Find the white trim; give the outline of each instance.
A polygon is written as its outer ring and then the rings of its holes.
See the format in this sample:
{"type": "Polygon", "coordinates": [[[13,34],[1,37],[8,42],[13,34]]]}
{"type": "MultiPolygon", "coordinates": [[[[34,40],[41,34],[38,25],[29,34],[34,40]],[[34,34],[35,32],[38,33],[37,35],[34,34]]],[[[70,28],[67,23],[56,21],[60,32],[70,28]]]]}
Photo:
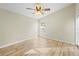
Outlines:
{"type": "MultiPolygon", "coordinates": [[[[18,41],[12,43],[6,44],[2,46],[0,46],[0,48],[4,48],[15,44],[20,43],[27,40],[27,39],[26,39],[18,41]]],[[[28,39],[28,40],[32,40],[30,39],[28,39]]]]}
{"type": "Polygon", "coordinates": [[[41,38],[53,40],[64,42],[69,44],[76,45],[75,43],[66,41],[56,39],[52,39],[45,37],[41,37],[41,38]]]}

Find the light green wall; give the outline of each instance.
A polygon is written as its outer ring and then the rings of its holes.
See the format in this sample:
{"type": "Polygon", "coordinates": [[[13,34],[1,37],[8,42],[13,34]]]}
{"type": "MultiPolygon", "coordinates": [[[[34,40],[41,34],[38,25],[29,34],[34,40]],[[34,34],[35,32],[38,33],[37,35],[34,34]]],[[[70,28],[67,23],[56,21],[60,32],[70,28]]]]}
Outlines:
{"type": "Polygon", "coordinates": [[[73,4],[69,6],[62,9],[47,16],[41,19],[40,20],[39,24],[43,23],[41,22],[45,23],[46,26],[45,29],[41,30],[43,29],[38,30],[40,34],[40,36],[45,38],[59,40],[57,41],[62,41],[70,43],[74,43],[73,44],[75,43],[74,34],[74,28],[75,14],[75,4],[73,4]]]}
{"type": "Polygon", "coordinates": [[[0,46],[8,44],[15,42],[22,41],[20,40],[25,40],[26,38],[26,40],[30,39],[35,38],[35,32],[36,20],[34,19],[29,18],[29,17],[18,14],[14,13],[11,12],[6,10],[0,9],[0,46]]]}

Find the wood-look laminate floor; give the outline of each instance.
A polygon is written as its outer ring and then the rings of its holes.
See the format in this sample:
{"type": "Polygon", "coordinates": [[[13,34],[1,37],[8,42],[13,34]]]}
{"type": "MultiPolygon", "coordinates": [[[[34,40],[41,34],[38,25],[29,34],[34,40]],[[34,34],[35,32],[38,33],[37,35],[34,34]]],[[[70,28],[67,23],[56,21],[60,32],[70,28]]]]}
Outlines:
{"type": "Polygon", "coordinates": [[[35,38],[34,40],[31,41],[24,41],[24,42],[18,44],[16,44],[9,47],[4,48],[0,49],[0,54],[1,56],[79,56],[79,48],[77,46],[63,42],[52,40],[51,39],[48,40],[48,39],[43,39],[41,38],[40,40],[36,40],[35,38]],[[29,49],[26,48],[30,47],[29,49]],[[30,43],[33,42],[33,43],[30,43]],[[35,41],[34,41],[35,40],[35,41]],[[35,43],[36,42],[36,43],[35,43]],[[28,44],[27,43],[28,43],[28,44]],[[32,46],[33,45],[33,46],[32,46]],[[32,48],[31,48],[32,47],[32,48]]]}
{"type": "Polygon", "coordinates": [[[54,48],[36,48],[32,49],[25,53],[25,56],[79,56],[79,49],[78,49],[75,47],[56,47],[54,48]]]}

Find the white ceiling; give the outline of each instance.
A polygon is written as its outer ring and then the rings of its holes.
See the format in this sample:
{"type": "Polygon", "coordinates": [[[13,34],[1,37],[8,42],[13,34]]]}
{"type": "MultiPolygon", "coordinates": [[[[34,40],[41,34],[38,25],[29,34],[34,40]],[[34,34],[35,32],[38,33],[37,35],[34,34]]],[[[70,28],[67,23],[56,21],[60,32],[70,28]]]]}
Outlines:
{"type": "Polygon", "coordinates": [[[0,8],[8,10],[14,12],[27,16],[37,19],[44,17],[48,15],[61,9],[70,5],[70,3],[41,3],[41,5],[45,8],[50,8],[52,10],[45,12],[44,13],[44,14],[40,16],[36,16],[35,13],[34,15],[32,10],[27,10],[24,8],[35,8],[35,3],[0,3],[0,8]]]}

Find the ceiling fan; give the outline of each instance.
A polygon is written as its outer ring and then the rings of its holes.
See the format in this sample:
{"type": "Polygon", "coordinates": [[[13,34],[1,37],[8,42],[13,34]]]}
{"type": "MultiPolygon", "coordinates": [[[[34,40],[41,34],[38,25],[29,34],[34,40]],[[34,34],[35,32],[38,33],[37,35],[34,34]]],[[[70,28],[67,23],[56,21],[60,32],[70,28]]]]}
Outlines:
{"type": "Polygon", "coordinates": [[[36,3],[36,4],[35,8],[25,8],[29,10],[34,10],[36,12],[33,12],[33,14],[38,15],[44,14],[43,10],[44,11],[50,11],[50,8],[43,8],[40,3],[36,3]]]}

